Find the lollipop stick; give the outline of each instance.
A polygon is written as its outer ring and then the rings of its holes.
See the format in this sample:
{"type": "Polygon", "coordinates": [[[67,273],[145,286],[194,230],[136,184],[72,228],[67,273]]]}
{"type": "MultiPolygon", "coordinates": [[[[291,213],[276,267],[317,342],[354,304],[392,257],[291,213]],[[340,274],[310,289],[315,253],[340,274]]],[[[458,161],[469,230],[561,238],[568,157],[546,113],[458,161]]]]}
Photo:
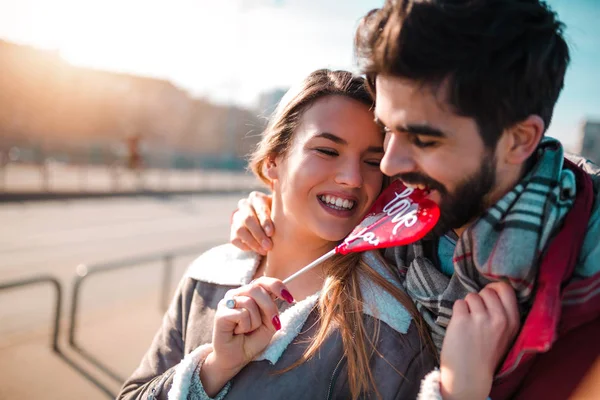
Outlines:
{"type": "Polygon", "coordinates": [[[332,250],[320,257],[301,269],[296,272],[284,280],[283,281],[284,284],[287,284],[294,279],[300,275],[308,271],[329,258],[336,254],[336,249],[332,249],[332,250]]]}

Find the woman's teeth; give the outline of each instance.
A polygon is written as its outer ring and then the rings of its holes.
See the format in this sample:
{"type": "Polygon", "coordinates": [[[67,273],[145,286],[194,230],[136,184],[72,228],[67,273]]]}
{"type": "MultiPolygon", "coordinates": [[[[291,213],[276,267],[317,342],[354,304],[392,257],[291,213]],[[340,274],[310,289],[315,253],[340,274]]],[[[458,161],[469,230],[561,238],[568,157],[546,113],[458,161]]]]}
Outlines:
{"type": "Polygon", "coordinates": [[[342,209],[349,210],[353,208],[355,204],[355,201],[341,198],[330,195],[322,195],[318,197],[322,202],[333,208],[338,209],[342,209]]]}

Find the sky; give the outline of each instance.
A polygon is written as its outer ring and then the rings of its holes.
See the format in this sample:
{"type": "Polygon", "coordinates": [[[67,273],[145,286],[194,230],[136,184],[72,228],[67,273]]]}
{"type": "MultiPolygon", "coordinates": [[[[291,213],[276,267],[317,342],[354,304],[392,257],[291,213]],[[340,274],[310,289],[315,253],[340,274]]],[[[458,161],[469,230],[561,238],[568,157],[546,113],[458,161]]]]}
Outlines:
{"type": "MultiPolygon", "coordinates": [[[[315,69],[325,67],[355,70],[352,45],[354,31],[360,18],[369,10],[381,6],[383,0],[240,0],[0,0],[0,38],[58,51],[64,59],[76,65],[105,69],[167,79],[196,96],[204,96],[220,102],[231,102],[248,106],[254,105],[260,92],[279,87],[289,87],[315,69]]],[[[558,138],[571,150],[578,151],[580,146],[579,127],[584,118],[600,119],[600,0],[551,0],[547,1],[567,26],[566,35],[571,48],[572,62],[566,78],[565,88],[559,100],[548,134],[558,138]]]]}

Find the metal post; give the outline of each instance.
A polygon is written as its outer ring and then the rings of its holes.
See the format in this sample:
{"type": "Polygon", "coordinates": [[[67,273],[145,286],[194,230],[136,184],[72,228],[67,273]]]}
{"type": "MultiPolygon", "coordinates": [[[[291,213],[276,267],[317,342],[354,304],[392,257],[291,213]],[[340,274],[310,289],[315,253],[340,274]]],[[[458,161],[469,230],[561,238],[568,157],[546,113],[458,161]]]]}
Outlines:
{"type": "Polygon", "coordinates": [[[79,301],[79,291],[84,278],[87,274],[88,269],[86,265],[82,264],[77,266],[76,272],[77,274],[73,288],[71,306],[70,320],[68,337],[68,341],[71,346],[76,347],[75,341],[76,321],[77,308],[79,301]]]}
{"type": "Polygon", "coordinates": [[[6,174],[8,166],[8,164],[3,158],[0,162],[0,191],[5,192],[3,191],[7,191],[6,184],[6,174]]]}
{"type": "Polygon", "coordinates": [[[60,283],[54,278],[51,282],[55,289],[56,294],[55,309],[55,314],[53,331],[52,348],[55,353],[60,353],[58,346],[59,329],[61,316],[62,300],[62,291],[60,283]]]}
{"type": "Polygon", "coordinates": [[[40,171],[42,182],[42,187],[45,192],[50,192],[49,168],[47,160],[42,160],[40,166],[40,171]]]}
{"type": "Polygon", "coordinates": [[[89,161],[85,155],[85,153],[82,157],[82,158],[80,163],[77,163],[78,167],[79,186],[79,190],[84,193],[87,189],[87,181],[88,175],[89,161]]]}
{"type": "Polygon", "coordinates": [[[171,284],[173,265],[173,254],[168,254],[163,258],[164,262],[162,282],[162,288],[160,301],[159,308],[165,313],[168,308],[170,301],[170,294],[171,284]]]}
{"type": "Polygon", "coordinates": [[[51,345],[54,352],[60,352],[58,346],[58,341],[62,303],[62,288],[59,281],[55,278],[50,276],[42,275],[37,277],[4,283],[0,283],[0,290],[9,289],[43,283],[49,283],[54,287],[56,296],[54,311],[54,322],[53,331],[51,339],[51,345]]]}
{"type": "Polygon", "coordinates": [[[118,192],[120,188],[120,179],[122,171],[121,168],[120,161],[116,160],[108,167],[110,168],[110,172],[112,176],[112,183],[113,191],[118,192]]]}
{"type": "MultiPolygon", "coordinates": [[[[96,379],[64,353],[61,350],[58,343],[62,305],[62,287],[59,281],[55,278],[50,276],[41,275],[32,278],[4,283],[0,283],[0,290],[20,287],[43,283],[50,283],[55,288],[56,296],[54,315],[54,322],[53,331],[51,339],[51,346],[54,353],[75,370],[110,398],[115,398],[116,394],[96,379]]],[[[120,378],[119,383],[124,381],[120,378]]]]}

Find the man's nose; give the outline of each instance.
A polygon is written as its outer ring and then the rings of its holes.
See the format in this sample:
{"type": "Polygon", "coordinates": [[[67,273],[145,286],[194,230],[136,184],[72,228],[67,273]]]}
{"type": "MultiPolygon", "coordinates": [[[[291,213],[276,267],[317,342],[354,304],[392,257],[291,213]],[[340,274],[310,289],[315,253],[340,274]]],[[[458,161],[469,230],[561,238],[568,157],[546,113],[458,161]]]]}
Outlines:
{"type": "Polygon", "coordinates": [[[391,134],[388,139],[385,148],[385,152],[380,165],[381,171],[386,175],[392,177],[399,174],[413,172],[415,169],[416,164],[409,143],[400,139],[397,135],[391,134]]]}

